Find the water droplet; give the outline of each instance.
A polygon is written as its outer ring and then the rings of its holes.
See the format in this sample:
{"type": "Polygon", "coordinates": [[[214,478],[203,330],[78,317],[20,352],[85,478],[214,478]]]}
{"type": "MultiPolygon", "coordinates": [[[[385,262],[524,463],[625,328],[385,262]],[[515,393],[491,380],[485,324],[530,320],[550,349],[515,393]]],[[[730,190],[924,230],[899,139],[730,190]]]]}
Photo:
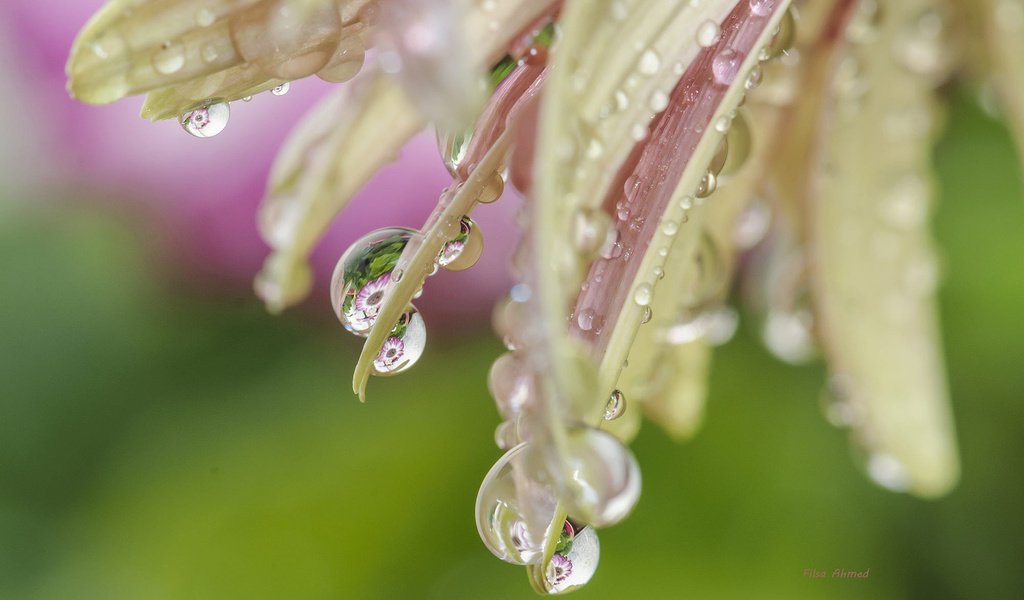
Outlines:
{"type": "Polygon", "coordinates": [[[670,236],[674,236],[678,232],[679,228],[679,224],[675,221],[667,220],[662,223],[662,231],[665,235],[670,236]]]}
{"type": "Polygon", "coordinates": [[[522,359],[511,353],[507,353],[500,356],[493,364],[488,374],[488,388],[501,414],[507,418],[512,418],[519,413],[529,400],[532,393],[530,376],[522,359]]]}
{"type": "Polygon", "coordinates": [[[656,90],[651,96],[649,106],[654,112],[660,112],[667,108],[669,101],[669,96],[664,91],[656,90]]]}
{"type": "Polygon", "coordinates": [[[206,8],[202,8],[196,12],[196,22],[199,27],[208,27],[214,23],[216,19],[216,15],[210,10],[206,8]]]}
{"type": "Polygon", "coordinates": [[[718,41],[720,34],[720,29],[718,24],[711,20],[707,20],[698,27],[696,34],[696,40],[701,47],[710,47],[718,41]]]}
{"type": "Polygon", "coordinates": [[[761,82],[763,78],[763,72],[760,66],[754,66],[749,73],[744,86],[747,91],[750,91],[756,88],[761,82]]]}
{"type": "Polygon", "coordinates": [[[593,308],[584,308],[577,316],[577,323],[580,329],[584,331],[589,331],[593,330],[596,313],[593,308]]]}
{"type": "MultiPolygon", "coordinates": [[[[533,579],[542,581],[544,589],[548,594],[561,594],[580,587],[589,582],[595,572],[599,562],[600,548],[597,532],[593,527],[585,527],[568,535],[563,535],[564,540],[560,539],[555,552],[544,569],[542,578],[532,573],[533,579]]],[[[539,570],[541,565],[530,565],[530,570],[539,570]]],[[[570,521],[566,521],[566,528],[575,529],[570,521]]]]}
{"type": "Polygon", "coordinates": [[[271,93],[276,96],[282,96],[288,93],[290,89],[290,82],[285,82],[271,89],[271,93]]]}
{"type": "Polygon", "coordinates": [[[796,24],[796,19],[794,13],[794,8],[790,7],[786,12],[782,19],[778,30],[765,48],[763,54],[769,58],[774,58],[782,55],[791,49],[795,40],[796,24]]]}
{"type": "Polygon", "coordinates": [[[645,124],[639,123],[634,123],[630,129],[630,134],[633,140],[638,142],[644,140],[648,135],[648,128],[645,124]]]}
{"type": "Polygon", "coordinates": [[[230,108],[228,102],[218,101],[213,101],[195,108],[185,113],[180,117],[179,122],[188,133],[199,138],[207,138],[215,136],[226,128],[230,115],[230,108]]]}
{"type": "Polygon", "coordinates": [[[498,558],[510,563],[523,565],[541,561],[545,530],[554,516],[556,501],[551,491],[531,478],[527,459],[529,444],[521,444],[505,453],[485,476],[476,500],[476,522],[478,531],[485,546],[498,558]]]}
{"type": "Polygon", "coordinates": [[[707,198],[717,189],[717,178],[713,172],[709,171],[704,174],[704,175],[695,194],[698,199],[707,198]]]}
{"type": "Polygon", "coordinates": [[[634,292],[633,298],[637,305],[642,306],[647,306],[651,303],[653,296],[653,287],[649,284],[644,283],[637,286],[634,292]]]}
{"type": "Polygon", "coordinates": [[[925,180],[920,175],[912,174],[899,179],[890,191],[883,197],[879,207],[880,217],[888,224],[899,229],[913,229],[923,224],[927,217],[929,206],[929,188],[925,180]]]}
{"type": "Polygon", "coordinates": [[[390,376],[399,374],[411,368],[421,357],[425,348],[426,340],[426,330],[423,320],[415,306],[409,305],[392,330],[389,336],[384,342],[378,355],[373,362],[373,374],[380,376],[390,376]]]}
{"type": "Polygon", "coordinates": [[[609,227],[609,231],[604,244],[599,252],[600,257],[608,260],[616,258],[622,254],[622,245],[619,239],[619,232],[613,227],[609,227]]]}
{"type": "Polygon", "coordinates": [[[647,76],[652,76],[656,74],[659,68],[661,63],[659,55],[653,49],[646,49],[641,55],[637,65],[637,71],[641,74],[647,76]]]}
{"type": "Polygon", "coordinates": [[[722,85],[731,85],[738,73],[743,61],[742,55],[732,48],[726,48],[717,54],[712,61],[712,71],[716,82],[722,85]]]}
{"type": "Polygon", "coordinates": [[[584,256],[589,258],[596,257],[601,250],[608,243],[611,220],[602,210],[582,210],[577,212],[573,222],[573,243],[577,250],[584,256]]]}
{"type": "Polygon", "coordinates": [[[171,75],[181,70],[185,63],[185,55],[184,48],[180,43],[174,42],[165,42],[157,52],[153,56],[152,63],[157,72],[164,75],[171,75]]]}
{"type": "Polygon", "coordinates": [[[603,415],[604,420],[609,421],[617,419],[625,412],[626,406],[626,399],[624,394],[618,389],[614,389],[610,396],[603,415]]]}
{"type": "Polygon", "coordinates": [[[895,492],[905,492],[909,487],[909,477],[905,467],[899,460],[889,454],[881,453],[874,453],[867,459],[866,469],[869,476],[879,486],[895,492]]]}
{"type": "Polygon", "coordinates": [[[765,237],[771,223],[771,209],[765,201],[755,200],[738,215],[733,227],[732,238],[738,249],[747,250],[754,247],[765,237]]]}
{"type": "Polygon", "coordinates": [[[821,406],[823,413],[830,424],[841,429],[853,426],[858,420],[857,410],[853,398],[853,381],[846,375],[833,375],[827,380],[825,388],[821,395],[821,406]]]}
{"type": "Polygon", "coordinates": [[[552,473],[565,473],[561,481],[566,493],[563,499],[570,508],[570,513],[597,527],[610,526],[620,521],[628,515],[637,502],[641,489],[640,471],[636,461],[629,449],[611,433],[597,429],[582,428],[571,431],[566,438],[564,464],[552,465],[552,473]]]}
{"type": "Polygon", "coordinates": [[[243,103],[244,102],[251,102],[253,98],[252,96],[246,96],[242,98],[243,103]]]}
{"type": "Polygon", "coordinates": [[[201,50],[201,56],[204,61],[208,63],[213,63],[219,58],[219,54],[215,45],[211,44],[206,44],[201,50]]]}
{"type": "Polygon", "coordinates": [[[352,244],[341,257],[335,269],[331,286],[331,298],[335,313],[348,331],[365,337],[374,323],[385,298],[385,293],[400,255],[415,231],[404,228],[384,228],[369,233],[352,244]]]}
{"type": "Polygon", "coordinates": [[[443,162],[453,176],[455,176],[459,167],[463,161],[472,139],[473,132],[471,129],[455,133],[438,130],[437,135],[438,145],[443,162]]]}
{"type": "Polygon", "coordinates": [[[455,238],[445,243],[437,259],[438,265],[449,271],[461,271],[472,267],[479,259],[482,253],[484,244],[482,234],[478,225],[469,216],[462,216],[459,225],[459,232],[455,238]]]}
{"type": "Polygon", "coordinates": [[[815,346],[812,330],[813,319],[809,310],[799,309],[792,311],[773,309],[768,312],[762,331],[762,337],[766,346],[772,354],[781,360],[791,364],[802,364],[811,359],[815,353],[815,346]]]}
{"type": "Polygon", "coordinates": [[[751,12],[762,17],[769,16],[775,9],[777,0],[749,0],[749,4],[751,12]]]}
{"type": "Polygon", "coordinates": [[[653,309],[649,306],[644,306],[641,317],[641,324],[645,324],[651,321],[653,317],[653,309]]]}

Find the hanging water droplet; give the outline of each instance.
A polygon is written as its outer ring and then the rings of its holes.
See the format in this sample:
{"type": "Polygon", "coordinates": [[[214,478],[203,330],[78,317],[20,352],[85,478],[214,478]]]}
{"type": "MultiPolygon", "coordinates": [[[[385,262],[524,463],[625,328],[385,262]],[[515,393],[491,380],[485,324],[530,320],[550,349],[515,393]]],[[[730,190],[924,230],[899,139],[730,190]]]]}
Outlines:
{"type": "Polygon", "coordinates": [[[763,78],[763,72],[760,66],[754,66],[749,73],[744,85],[745,89],[748,91],[755,89],[761,82],[763,78]]]}
{"type": "Polygon", "coordinates": [[[707,20],[698,27],[696,34],[696,40],[701,47],[709,47],[718,41],[720,33],[720,28],[718,24],[711,20],[707,20]]]}
{"type": "Polygon", "coordinates": [[[457,171],[465,157],[472,139],[473,131],[470,129],[461,132],[437,131],[438,146],[444,163],[448,170],[453,176],[457,175],[457,171]]]}
{"type": "Polygon", "coordinates": [[[484,245],[482,234],[478,225],[469,216],[463,216],[460,222],[459,232],[455,238],[445,243],[437,259],[438,265],[449,271],[461,271],[472,267],[479,259],[482,253],[484,245]]]}
{"type": "Polygon", "coordinates": [[[743,56],[735,50],[731,48],[726,48],[717,54],[712,61],[712,72],[717,83],[727,86],[732,84],[738,73],[743,61],[743,56]]]}
{"type": "Polygon", "coordinates": [[[641,317],[641,324],[645,324],[651,321],[653,317],[653,309],[649,306],[644,306],[641,317]]]}
{"type": "Polygon", "coordinates": [[[185,52],[182,44],[175,42],[165,42],[157,52],[152,56],[152,63],[157,72],[163,75],[171,75],[181,70],[185,63],[185,52]]]}
{"type": "Polygon", "coordinates": [[[593,330],[596,313],[593,308],[585,308],[579,312],[577,316],[577,323],[580,329],[584,331],[589,331],[593,330]]]}
{"type": "Polygon", "coordinates": [[[777,0],[749,0],[749,4],[751,12],[759,16],[769,16],[775,9],[777,0]]]}
{"type": "Polygon", "coordinates": [[[415,231],[404,228],[384,228],[372,232],[362,237],[349,247],[337,263],[331,283],[331,300],[336,314],[344,327],[352,333],[365,337],[375,321],[384,300],[385,292],[399,258],[415,231]]]}
{"type": "Polygon", "coordinates": [[[619,389],[615,389],[611,394],[603,414],[604,420],[609,421],[617,419],[625,412],[626,406],[626,401],[625,396],[619,389]]]}
{"type": "Polygon", "coordinates": [[[552,473],[565,473],[560,482],[566,494],[561,498],[570,508],[570,513],[597,527],[610,526],[625,518],[636,504],[641,490],[640,471],[635,459],[629,449],[613,435],[603,430],[587,428],[571,430],[566,438],[564,462],[549,466],[552,473]]]}
{"type": "Polygon", "coordinates": [[[695,194],[698,199],[707,198],[717,189],[717,178],[715,174],[708,170],[704,175],[695,194]]]}
{"type": "Polygon", "coordinates": [[[378,355],[373,362],[373,374],[380,376],[390,376],[399,374],[411,368],[421,357],[425,348],[426,338],[426,330],[423,320],[415,306],[410,305],[407,309],[384,342],[378,355]]]}
{"type": "Polygon", "coordinates": [[[285,82],[271,89],[271,93],[276,96],[283,96],[289,92],[290,88],[290,82],[285,82]]]}
{"type": "Polygon", "coordinates": [[[554,516],[556,500],[550,490],[532,479],[527,464],[528,444],[522,444],[510,450],[499,459],[484,478],[476,500],[476,521],[478,532],[484,544],[496,557],[507,562],[521,565],[539,562],[542,558],[545,530],[554,516]]]}
{"type": "Polygon", "coordinates": [[[252,96],[246,96],[242,98],[243,103],[244,102],[251,102],[253,98],[252,96]]]}
{"type": "Polygon", "coordinates": [[[212,101],[188,111],[181,116],[179,122],[188,133],[199,138],[207,138],[215,136],[226,128],[230,115],[230,108],[228,103],[223,101],[212,101]]]}
{"type": "MultiPolygon", "coordinates": [[[[570,521],[566,521],[566,527],[574,530],[572,535],[565,534],[569,539],[564,542],[560,539],[555,551],[547,565],[543,567],[543,573],[531,573],[532,579],[541,581],[543,589],[537,590],[550,594],[561,594],[580,587],[589,582],[595,572],[599,562],[600,548],[597,532],[593,527],[585,527],[577,531],[570,521]]],[[[540,565],[530,565],[531,572],[541,569],[540,565]]]]}
{"type": "Polygon", "coordinates": [[[875,483],[884,488],[896,492],[904,492],[908,490],[910,482],[906,468],[897,458],[885,453],[876,453],[869,456],[866,465],[866,469],[869,476],[875,483]]]}

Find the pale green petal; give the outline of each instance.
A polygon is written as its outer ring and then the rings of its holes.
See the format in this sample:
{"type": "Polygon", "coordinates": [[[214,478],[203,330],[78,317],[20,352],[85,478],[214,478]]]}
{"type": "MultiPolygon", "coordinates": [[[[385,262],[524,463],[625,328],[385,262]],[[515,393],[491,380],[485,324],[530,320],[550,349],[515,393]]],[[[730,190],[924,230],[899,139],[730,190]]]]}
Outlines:
{"type": "Polygon", "coordinates": [[[938,271],[928,227],[933,185],[930,173],[931,136],[927,128],[906,129],[906,120],[915,118],[931,124],[935,71],[916,69],[899,55],[907,31],[916,27],[934,4],[925,0],[887,2],[876,40],[850,47],[839,59],[833,82],[835,114],[827,115],[816,166],[821,177],[811,180],[812,196],[808,225],[813,251],[811,269],[818,325],[833,377],[834,394],[842,419],[854,427],[854,437],[868,451],[866,470],[878,483],[893,489],[931,498],[946,493],[956,482],[959,471],[934,300],[938,271]]]}
{"type": "Polygon", "coordinates": [[[297,274],[305,271],[307,256],[335,217],[380,167],[394,159],[402,146],[425,125],[395,81],[376,72],[369,72],[363,77],[328,97],[305,119],[286,143],[272,170],[267,196],[259,214],[261,233],[273,250],[257,280],[257,291],[272,311],[278,311],[302,299],[309,286],[298,286],[297,274]]]}

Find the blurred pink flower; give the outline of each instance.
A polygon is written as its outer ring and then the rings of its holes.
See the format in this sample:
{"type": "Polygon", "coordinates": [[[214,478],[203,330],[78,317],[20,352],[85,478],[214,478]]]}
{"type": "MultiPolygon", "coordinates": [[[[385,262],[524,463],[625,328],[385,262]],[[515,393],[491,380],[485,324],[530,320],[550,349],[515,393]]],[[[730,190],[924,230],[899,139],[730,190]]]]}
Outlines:
{"type": "MultiPolygon", "coordinates": [[[[255,216],[272,160],[288,132],[331,85],[309,79],[294,84],[284,98],[265,94],[248,103],[235,103],[228,130],[213,140],[191,138],[172,122],[150,123],[137,117],[141,99],[101,107],[87,106],[72,100],[65,91],[65,61],[78,29],[102,6],[104,0],[39,0],[0,4],[0,17],[9,38],[2,50],[15,54],[0,62],[15,70],[4,79],[18,82],[18,92],[30,112],[31,132],[46,159],[46,171],[29,174],[33,186],[55,186],[90,190],[82,198],[113,197],[151,207],[179,255],[195,271],[209,273],[230,284],[249,286],[269,251],[256,232],[255,216]]],[[[370,229],[398,224],[418,228],[435,204],[439,193],[452,180],[440,160],[433,134],[426,131],[408,145],[397,162],[382,170],[358,195],[313,256],[318,290],[326,290],[335,261],[349,244],[370,229]]],[[[516,203],[499,202],[478,213],[489,245],[478,268],[473,270],[473,285],[452,285],[453,272],[439,275],[422,301],[423,311],[447,322],[477,323],[488,314],[496,296],[508,286],[505,264],[513,240],[506,226],[516,203]]],[[[325,292],[315,295],[326,303],[325,292]]]]}

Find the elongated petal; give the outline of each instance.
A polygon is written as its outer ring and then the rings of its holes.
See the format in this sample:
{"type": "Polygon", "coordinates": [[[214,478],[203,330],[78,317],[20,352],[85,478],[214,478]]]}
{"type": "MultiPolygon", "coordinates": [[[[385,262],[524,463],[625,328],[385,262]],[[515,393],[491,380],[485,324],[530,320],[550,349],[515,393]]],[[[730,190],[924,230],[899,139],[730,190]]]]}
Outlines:
{"type": "Polygon", "coordinates": [[[964,2],[968,10],[976,11],[978,30],[973,32],[975,40],[984,45],[991,70],[991,76],[1001,100],[1001,108],[1005,113],[1015,139],[1022,164],[1024,164],[1024,61],[1024,3],[1017,0],[980,0],[976,2],[964,2]]]}
{"type": "Polygon", "coordinates": [[[257,291],[272,311],[278,311],[302,299],[309,286],[300,284],[305,275],[308,254],[338,213],[381,166],[394,159],[398,151],[424,124],[394,80],[373,72],[325,99],[300,125],[286,144],[272,170],[267,196],[260,210],[259,221],[262,235],[274,251],[257,280],[257,291]]]}
{"type": "MultiPolygon", "coordinates": [[[[367,0],[172,0],[160,2],[133,0],[114,0],[105,6],[83,30],[74,44],[68,64],[69,90],[76,98],[91,103],[109,103],[128,95],[146,92],[173,85],[200,80],[198,89],[217,88],[207,77],[245,65],[256,65],[256,71],[248,70],[251,89],[271,79],[288,80],[311,75],[329,63],[343,35],[343,21],[355,20],[367,0]]],[[[224,76],[235,82],[238,77],[236,70],[224,76]]]]}
{"type": "Polygon", "coordinates": [[[927,226],[933,187],[929,171],[930,141],[928,130],[878,126],[897,122],[911,106],[930,122],[935,77],[893,57],[907,32],[935,7],[928,0],[887,3],[876,41],[851,47],[841,56],[834,82],[835,113],[824,115],[827,137],[820,138],[816,180],[811,182],[810,231],[813,248],[811,272],[821,335],[833,375],[833,398],[840,420],[854,428],[854,437],[868,452],[866,468],[870,476],[885,487],[931,498],[946,493],[958,478],[958,461],[950,414],[935,306],[937,267],[927,226]],[[864,95],[846,79],[852,72],[863,85],[864,95]],[[853,60],[858,68],[843,67],[853,60]]]}

